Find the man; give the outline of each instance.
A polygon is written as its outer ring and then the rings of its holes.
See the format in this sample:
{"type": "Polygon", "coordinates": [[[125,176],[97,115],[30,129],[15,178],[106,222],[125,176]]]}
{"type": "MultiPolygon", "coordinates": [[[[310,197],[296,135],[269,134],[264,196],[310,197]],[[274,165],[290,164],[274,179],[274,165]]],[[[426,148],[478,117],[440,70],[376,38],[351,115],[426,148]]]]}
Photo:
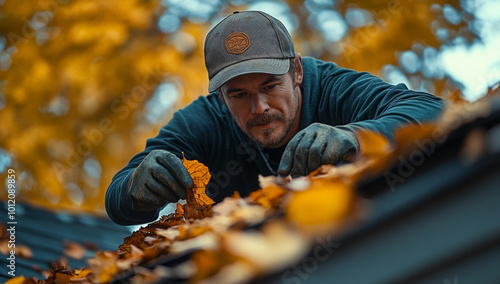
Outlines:
{"type": "Polygon", "coordinates": [[[281,22],[267,14],[255,11],[234,12],[224,19],[208,33],[205,43],[205,61],[209,76],[209,95],[201,97],[183,109],[176,112],[170,122],[162,128],[157,136],[148,140],[144,151],[134,156],[126,167],[116,174],[106,194],[106,208],[111,219],[120,224],[135,224],[154,221],[162,207],[186,197],[186,189],[193,186],[193,181],[181,163],[182,152],[189,160],[196,159],[209,167],[212,177],[206,189],[208,195],[217,202],[237,191],[244,197],[258,188],[258,175],[304,176],[321,165],[349,162],[360,149],[355,134],[356,129],[369,129],[383,134],[389,138],[397,127],[410,122],[417,123],[436,118],[442,106],[441,100],[433,95],[408,90],[403,84],[393,86],[372,75],[342,68],[313,58],[304,58],[295,53],[291,37],[281,22]]]}

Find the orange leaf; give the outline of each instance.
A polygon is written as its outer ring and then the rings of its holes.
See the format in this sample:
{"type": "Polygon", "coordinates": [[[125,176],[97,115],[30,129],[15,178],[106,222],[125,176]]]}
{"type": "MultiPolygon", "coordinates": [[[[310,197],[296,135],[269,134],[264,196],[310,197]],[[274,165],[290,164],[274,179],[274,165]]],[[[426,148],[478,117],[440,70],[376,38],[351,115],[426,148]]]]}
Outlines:
{"type": "Polygon", "coordinates": [[[368,160],[370,162],[364,166],[368,167],[364,170],[370,175],[377,175],[386,170],[388,166],[392,164],[393,158],[394,150],[387,138],[381,134],[374,132],[364,130],[366,131],[360,131],[356,133],[360,146],[361,151],[360,156],[364,159],[368,160]]]}
{"type": "Polygon", "coordinates": [[[197,282],[200,280],[205,279],[215,274],[224,266],[230,263],[232,263],[237,259],[236,257],[226,253],[221,249],[216,250],[202,250],[194,252],[191,258],[192,262],[196,268],[196,274],[190,280],[193,282],[197,282]]]}
{"type": "Polygon", "coordinates": [[[279,206],[281,202],[282,197],[286,194],[286,190],[280,186],[276,184],[271,184],[263,188],[255,191],[250,194],[248,198],[251,202],[258,204],[262,206],[267,209],[279,206]]]}
{"type": "Polygon", "coordinates": [[[205,188],[209,181],[211,177],[208,167],[204,165],[196,160],[187,160],[184,156],[183,152],[183,164],[192,177],[194,183],[194,187],[192,189],[188,189],[187,193],[188,193],[187,201],[189,205],[189,203],[193,202],[198,205],[209,205],[215,203],[212,199],[205,194],[205,188]]]}
{"type": "Polygon", "coordinates": [[[187,204],[184,205],[184,218],[189,219],[201,219],[208,216],[211,216],[211,206],[214,202],[211,198],[207,196],[205,192],[205,188],[209,181],[211,177],[208,167],[204,165],[196,160],[191,161],[186,159],[183,153],[183,164],[193,179],[194,187],[187,190],[187,199],[186,197],[187,204]]]}
{"type": "Polygon", "coordinates": [[[88,268],[83,268],[81,269],[74,269],[71,273],[71,274],[70,278],[72,282],[75,282],[79,280],[82,282],[93,272],[88,268]]]}
{"type": "Polygon", "coordinates": [[[365,157],[369,157],[386,156],[390,154],[392,150],[389,141],[382,135],[378,133],[366,130],[364,130],[356,133],[360,146],[361,151],[361,155],[365,157]]]}
{"type": "Polygon", "coordinates": [[[398,153],[405,155],[407,153],[418,147],[416,146],[424,143],[423,140],[429,140],[433,144],[438,144],[434,141],[432,141],[432,135],[438,126],[431,124],[425,124],[421,125],[417,124],[408,124],[403,127],[398,129],[394,134],[396,146],[398,153]]]}

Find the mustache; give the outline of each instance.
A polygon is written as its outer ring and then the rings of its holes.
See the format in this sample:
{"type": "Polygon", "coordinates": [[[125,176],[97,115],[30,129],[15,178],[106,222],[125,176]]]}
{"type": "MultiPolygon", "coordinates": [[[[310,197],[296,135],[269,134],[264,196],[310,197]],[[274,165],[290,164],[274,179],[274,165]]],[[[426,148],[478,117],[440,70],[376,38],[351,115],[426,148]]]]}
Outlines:
{"type": "Polygon", "coordinates": [[[273,114],[269,113],[265,113],[261,115],[259,115],[251,119],[246,123],[246,127],[249,128],[253,127],[253,126],[265,124],[275,120],[280,120],[285,121],[285,118],[283,114],[279,113],[275,113],[273,114]]]}

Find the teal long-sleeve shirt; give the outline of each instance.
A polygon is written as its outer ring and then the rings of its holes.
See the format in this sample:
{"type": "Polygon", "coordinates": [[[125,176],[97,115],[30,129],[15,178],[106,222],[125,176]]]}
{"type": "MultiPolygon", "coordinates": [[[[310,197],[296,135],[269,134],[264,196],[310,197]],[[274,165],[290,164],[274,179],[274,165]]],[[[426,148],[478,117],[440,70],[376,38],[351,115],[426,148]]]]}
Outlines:
{"type": "MultiPolygon", "coordinates": [[[[244,197],[258,188],[258,175],[275,175],[284,149],[262,149],[239,129],[228,110],[215,92],[196,100],[184,108],[176,112],[168,124],[164,126],[156,137],[148,139],[145,150],[135,155],[124,168],[115,175],[106,193],[106,209],[111,219],[117,223],[127,225],[144,223],[152,221],[158,217],[159,210],[148,212],[134,211],[127,196],[127,183],[133,171],[152,150],[161,149],[169,151],[181,158],[184,151],[185,158],[191,160],[195,159],[209,167],[212,177],[206,189],[207,195],[218,202],[237,191],[244,197]]],[[[412,91],[402,84],[392,85],[368,73],[341,68],[333,63],[305,57],[303,61],[304,78],[302,88],[302,102],[300,122],[300,130],[315,122],[323,123],[333,126],[344,125],[352,129],[368,129],[381,133],[390,139],[397,128],[408,123],[420,123],[438,118],[444,104],[441,99],[428,93],[412,91]]]]}

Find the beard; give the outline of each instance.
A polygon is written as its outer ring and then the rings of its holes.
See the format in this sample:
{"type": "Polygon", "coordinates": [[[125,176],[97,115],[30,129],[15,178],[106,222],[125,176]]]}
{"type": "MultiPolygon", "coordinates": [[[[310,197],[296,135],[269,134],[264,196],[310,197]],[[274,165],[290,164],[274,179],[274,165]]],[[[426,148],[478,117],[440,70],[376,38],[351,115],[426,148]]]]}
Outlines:
{"type": "Polygon", "coordinates": [[[248,121],[247,122],[243,131],[255,142],[262,148],[277,148],[284,140],[286,138],[292,127],[299,110],[299,93],[294,89],[295,105],[292,114],[287,118],[284,113],[280,112],[270,113],[266,113],[256,116],[248,121]],[[263,130],[256,136],[251,133],[252,128],[259,125],[263,125],[277,120],[278,123],[272,127],[263,130]]]}
{"type": "Polygon", "coordinates": [[[273,114],[267,113],[257,116],[250,120],[246,124],[246,129],[245,133],[261,147],[266,148],[274,148],[278,145],[284,140],[292,125],[293,119],[291,121],[286,119],[283,113],[275,113],[273,114]],[[276,126],[262,130],[258,136],[253,135],[249,130],[256,126],[266,124],[273,121],[277,121],[285,125],[284,131],[280,132],[282,133],[276,132],[281,130],[280,126],[276,126]]]}

